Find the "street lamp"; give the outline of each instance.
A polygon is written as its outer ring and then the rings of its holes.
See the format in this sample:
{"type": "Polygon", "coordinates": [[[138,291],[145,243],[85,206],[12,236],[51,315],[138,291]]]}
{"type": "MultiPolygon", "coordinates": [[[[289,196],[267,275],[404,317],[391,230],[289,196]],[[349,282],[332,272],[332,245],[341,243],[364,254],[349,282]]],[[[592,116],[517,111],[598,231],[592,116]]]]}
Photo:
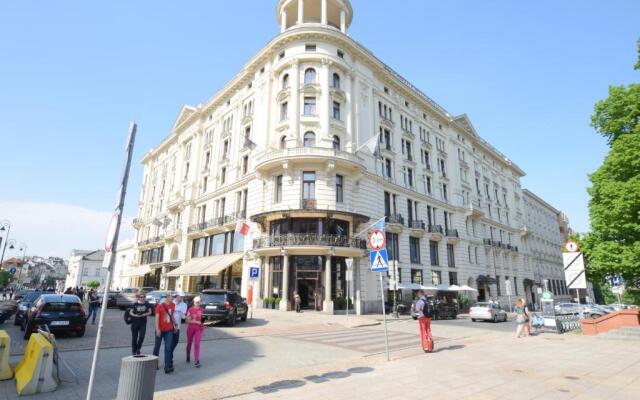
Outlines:
{"type": "MultiPolygon", "coordinates": [[[[17,282],[20,287],[20,284],[21,274],[25,264],[27,246],[25,243],[21,243],[18,250],[23,252],[22,257],[22,263],[21,263],[17,281],[17,282]]],[[[15,250],[15,240],[13,240],[13,242],[10,246],[9,248],[13,250],[14,248],[15,250]]]]}
{"type": "MultiPolygon", "coordinates": [[[[0,222],[0,235],[1,233],[6,231],[6,235],[4,239],[4,246],[2,250],[2,254],[0,257],[0,267],[1,267],[6,249],[11,227],[11,224],[9,220],[3,220],[1,221],[0,222]]],[[[2,244],[2,238],[0,238],[0,247],[2,244]]]]}

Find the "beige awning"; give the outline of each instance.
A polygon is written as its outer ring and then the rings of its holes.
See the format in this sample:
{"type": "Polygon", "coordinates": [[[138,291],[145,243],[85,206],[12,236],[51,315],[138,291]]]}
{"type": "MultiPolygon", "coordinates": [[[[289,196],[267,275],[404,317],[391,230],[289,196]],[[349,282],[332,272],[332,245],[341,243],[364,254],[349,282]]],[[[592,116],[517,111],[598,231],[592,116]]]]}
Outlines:
{"type": "Polygon", "coordinates": [[[166,274],[171,277],[188,276],[193,276],[216,275],[243,257],[243,253],[234,253],[209,257],[195,258],[180,267],[166,274]]]}
{"type": "Polygon", "coordinates": [[[137,277],[146,275],[146,274],[151,272],[151,270],[152,270],[150,265],[142,265],[140,266],[132,269],[121,275],[124,277],[137,277]]]}

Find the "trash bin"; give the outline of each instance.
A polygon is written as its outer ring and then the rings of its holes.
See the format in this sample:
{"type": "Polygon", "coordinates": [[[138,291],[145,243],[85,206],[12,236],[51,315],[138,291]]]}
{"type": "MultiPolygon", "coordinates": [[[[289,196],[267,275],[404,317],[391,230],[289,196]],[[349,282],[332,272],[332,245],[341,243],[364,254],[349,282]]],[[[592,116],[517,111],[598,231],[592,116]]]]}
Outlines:
{"type": "Polygon", "coordinates": [[[121,369],[117,394],[117,400],[152,400],[154,396],[156,369],[158,361],[158,357],[150,355],[137,355],[122,358],[121,369]]]}

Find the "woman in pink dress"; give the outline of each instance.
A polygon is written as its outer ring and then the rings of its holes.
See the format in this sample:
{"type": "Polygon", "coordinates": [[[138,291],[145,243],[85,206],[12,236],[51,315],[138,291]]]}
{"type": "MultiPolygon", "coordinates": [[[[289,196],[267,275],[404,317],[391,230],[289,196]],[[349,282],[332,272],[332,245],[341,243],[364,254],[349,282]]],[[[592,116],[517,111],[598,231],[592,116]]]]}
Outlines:
{"type": "Polygon", "coordinates": [[[202,320],[203,309],[201,306],[201,298],[198,296],[193,299],[193,306],[188,309],[186,321],[187,321],[187,351],[186,360],[188,364],[190,362],[191,348],[193,343],[194,351],[195,367],[200,368],[200,360],[199,356],[200,350],[200,345],[204,329],[204,326],[202,320]]]}

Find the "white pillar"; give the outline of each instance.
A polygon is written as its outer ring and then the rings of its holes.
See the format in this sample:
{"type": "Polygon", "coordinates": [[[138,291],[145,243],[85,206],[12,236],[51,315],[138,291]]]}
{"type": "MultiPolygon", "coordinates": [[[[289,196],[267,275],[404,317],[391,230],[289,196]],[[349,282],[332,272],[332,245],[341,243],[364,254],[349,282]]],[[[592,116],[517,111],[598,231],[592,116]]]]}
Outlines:
{"type": "Polygon", "coordinates": [[[281,13],[281,32],[283,32],[286,30],[287,26],[287,14],[286,10],[283,10],[281,13]]]}
{"type": "Polygon", "coordinates": [[[288,255],[285,253],[283,257],[283,274],[281,296],[281,300],[279,305],[280,311],[289,311],[289,293],[288,295],[289,287],[289,262],[288,255]]]}
{"type": "Polygon", "coordinates": [[[328,16],[327,18],[328,12],[328,0],[322,0],[321,9],[321,23],[325,25],[328,23],[328,16]]]}
{"type": "Polygon", "coordinates": [[[332,257],[329,253],[326,257],[325,266],[325,290],[323,308],[324,313],[333,314],[333,302],[331,298],[332,287],[331,276],[331,263],[332,257]]]}
{"type": "Polygon", "coordinates": [[[340,21],[341,31],[345,34],[347,33],[346,24],[346,13],[343,9],[340,14],[340,21]]]}
{"type": "Polygon", "coordinates": [[[298,19],[297,23],[300,24],[304,23],[304,0],[298,0],[298,19]]]}
{"type": "Polygon", "coordinates": [[[264,298],[270,298],[272,295],[270,281],[271,281],[270,274],[270,265],[269,260],[267,257],[263,257],[262,259],[263,280],[263,284],[264,298]]]}

